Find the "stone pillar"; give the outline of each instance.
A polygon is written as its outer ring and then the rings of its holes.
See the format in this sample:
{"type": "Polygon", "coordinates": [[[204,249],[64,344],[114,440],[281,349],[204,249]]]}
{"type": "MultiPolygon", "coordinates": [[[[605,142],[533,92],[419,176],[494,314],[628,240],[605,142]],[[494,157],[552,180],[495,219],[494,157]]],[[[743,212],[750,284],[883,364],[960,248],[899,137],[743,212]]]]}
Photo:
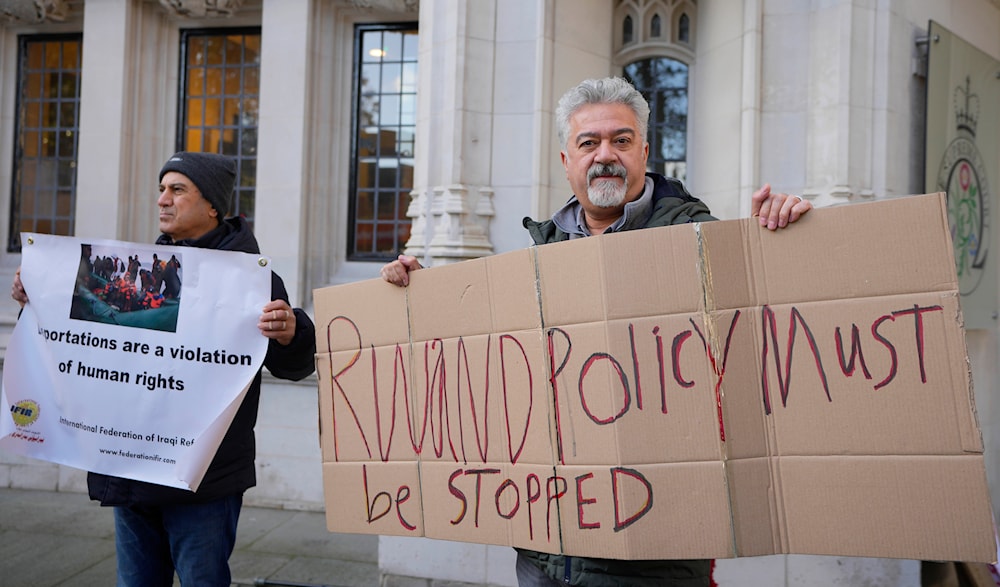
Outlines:
{"type": "Polygon", "coordinates": [[[835,201],[872,195],[872,156],[875,89],[880,86],[874,80],[876,8],[839,0],[810,11],[808,17],[810,56],[807,119],[808,139],[806,163],[807,197],[829,196],[835,201]]]}
{"type": "Polygon", "coordinates": [[[83,7],[86,32],[83,37],[80,103],[85,106],[80,109],[77,169],[77,193],[75,234],[95,238],[120,239],[124,205],[120,194],[127,192],[126,161],[130,153],[131,130],[128,125],[134,106],[130,93],[133,30],[130,26],[139,0],[98,0],[87,2],[83,7]]]}
{"type": "Polygon", "coordinates": [[[420,76],[418,96],[417,143],[417,163],[412,201],[407,213],[413,222],[405,253],[422,258],[424,265],[439,265],[492,254],[494,250],[489,238],[489,224],[494,212],[490,182],[493,123],[494,37],[496,15],[494,2],[458,3],[448,0],[422,0],[420,4],[420,76]]]}
{"type": "Polygon", "coordinates": [[[274,270],[284,279],[293,306],[298,305],[307,297],[302,272],[305,255],[305,231],[300,229],[304,226],[305,210],[307,147],[307,126],[312,123],[307,115],[308,92],[307,73],[311,58],[311,18],[314,4],[311,0],[264,0],[262,19],[265,33],[262,37],[260,80],[260,109],[255,210],[255,232],[263,253],[272,258],[274,270]]]}

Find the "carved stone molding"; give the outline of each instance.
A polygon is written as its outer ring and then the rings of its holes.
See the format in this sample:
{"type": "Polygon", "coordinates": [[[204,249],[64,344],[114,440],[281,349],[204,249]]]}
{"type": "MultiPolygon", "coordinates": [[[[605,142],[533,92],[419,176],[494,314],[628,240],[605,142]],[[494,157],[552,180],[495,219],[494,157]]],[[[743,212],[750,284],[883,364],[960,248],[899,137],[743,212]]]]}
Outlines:
{"type": "Polygon", "coordinates": [[[181,17],[194,18],[201,18],[232,17],[241,7],[244,0],[159,0],[161,5],[169,11],[181,17]]]}
{"type": "Polygon", "coordinates": [[[28,24],[37,24],[49,21],[56,21],[60,22],[66,19],[69,13],[69,8],[66,0],[0,0],[0,21],[18,22],[28,24]]]}
{"type": "Polygon", "coordinates": [[[368,11],[392,12],[417,13],[419,6],[419,0],[340,0],[342,4],[352,7],[368,11]]]}
{"type": "Polygon", "coordinates": [[[449,185],[434,187],[424,191],[415,191],[407,215],[412,218],[411,235],[405,250],[406,254],[414,255],[433,266],[494,254],[493,246],[489,239],[489,223],[494,215],[493,198],[494,192],[492,188],[479,186],[449,185]]]}

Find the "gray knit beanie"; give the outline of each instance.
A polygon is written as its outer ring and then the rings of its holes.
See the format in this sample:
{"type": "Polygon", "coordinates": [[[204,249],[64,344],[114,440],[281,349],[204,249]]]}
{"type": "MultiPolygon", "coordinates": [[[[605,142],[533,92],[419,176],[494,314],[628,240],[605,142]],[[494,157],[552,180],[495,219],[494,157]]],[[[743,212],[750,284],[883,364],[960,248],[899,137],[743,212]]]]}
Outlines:
{"type": "Polygon", "coordinates": [[[178,152],[171,156],[161,169],[159,176],[160,182],[167,172],[172,171],[178,172],[188,177],[198,188],[203,196],[219,213],[220,219],[228,213],[232,204],[236,175],[236,163],[231,157],[211,153],[191,152],[178,152]]]}

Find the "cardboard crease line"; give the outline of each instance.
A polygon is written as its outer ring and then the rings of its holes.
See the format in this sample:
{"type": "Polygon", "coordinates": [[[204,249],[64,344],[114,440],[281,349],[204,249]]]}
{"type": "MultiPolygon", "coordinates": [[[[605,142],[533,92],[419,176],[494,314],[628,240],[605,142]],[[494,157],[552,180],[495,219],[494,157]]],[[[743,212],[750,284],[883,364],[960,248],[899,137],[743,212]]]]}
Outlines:
{"type": "MultiPolygon", "coordinates": [[[[543,362],[548,380],[552,381],[551,364],[544,359],[544,342],[547,338],[545,317],[537,245],[530,247],[531,259],[534,271],[534,281],[539,320],[539,326],[543,342],[543,362]]],[[[565,545],[563,533],[561,514],[562,507],[556,507],[557,529],[560,552],[565,552],[565,545]]],[[[558,436],[553,428],[555,424],[554,418],[558,416],[555,410],[555,395],[550,393],[550,400],[553,411],[554,417],[546,419],[550,438],[558,436]]],[[[558,457],[558,453],[552,455],[552,468],[553,476],[556,476],[558,457]]]]}
{"type": "MultiPolygon", "coordinates": [[[[702,320],[706,335],[706,341],[711,355],[715,356],[715,349],[720,348],[718,334],[712,314],[715,309],[714,291],[711,266],[708,249],[704,234],[701,229],[701,223],[694,223],[697,246],[697,265],[701,290],[702,320]]],[[[729,531],[733,556],[739,556],[733,498],[728,460],[727,448],[724,435],[724,423],[725,419],[723,398],[724,394],[723,388],[719,385],[716,398],[720,441],[720,460],[722,468],[722,477],[725,488],[728,512],[729,531]]],[[[714,370],[718,370],[717,365],[714,370]]]]}

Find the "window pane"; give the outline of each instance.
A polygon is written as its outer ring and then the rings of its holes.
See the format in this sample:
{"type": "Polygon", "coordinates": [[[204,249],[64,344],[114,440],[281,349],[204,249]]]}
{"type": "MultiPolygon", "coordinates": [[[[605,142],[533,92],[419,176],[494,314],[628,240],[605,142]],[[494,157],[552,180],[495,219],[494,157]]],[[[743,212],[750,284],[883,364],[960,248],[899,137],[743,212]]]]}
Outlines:
{"type": "MultiPolygon", "coordinates": [[[[367,188],[374,188],[375,186],[376,174],[375,161],[358,162],[358,172],[357,185],[359,190],[367,188]]],[[[361,195],[359,192],[359,211],[361,208],[361,195]]]]}
{"type": "Polygon", "coordinates": [[[362,35],[362,53],[360,57],[362,62],[380,61],[382,54],[382,37],[381,33],[373,31],[362,35]]]}
{"type": "Polygon", "coordinates": [[[186,52],[183,110],[178,118],[184,123],[178,135],[183,138],[177,149],[218,153],[233,157],[237,164],[237,182],[234,206],[226,215],[243,215],[252,226],[254,217],[259,85],[260,28],[242,29],[228,29],[223,35],[217,31],[191,30],[182,32],[182,50],[186,52]]]}
{"type": "Polygon", "coordinates": [[[18,38],[17,114],[15,118],[14,181],[11,200],[10,229],[7,239],[7,251],[17,252],[21,250],[21,231],[27,231],[72,236],[76,195],[76,155],[80,90],[80,53],[82,48],[81,35],[25,35],[18,38]]]}
{"type": "Polygon", "coordinates": [[[76,127],[76,102],[65,102],[60,105],[59,124],[62,127],[76,127]]]}
{"type": "Polygon", "coordinates": [[[356,130],[352,182],[354,194],[351,203],[351,238],[349,242],[349,258],[361,260],[382,260],[390,258],[401,252],[410,234],[410,220],[405,214],[413,181],[412,164],[416,118],[417,56],[418,35],[414,24],[358,25],[356,29],[355,57],[358,77],[355,81],[355,124],[356,130]]]}
{"type": "Polygon", "coordinates": [[[188,70],[188,75],[187,80],[188,84],[187,91],[187,95],[193,97],[204,95],[204,70],[200,68],[193,68],[188,70]]]}
{"type": "Polygon", "coordinates": [[[22,83],[22,98],[42,98],[43,84],[42,74],[29,71],[26,73],[22,72],[24,76],[24,79],[22,83]]]}
{"type": "Polygon", "coordinates": [[[57,154],[61,157],[70,157],[75,158],[75,153],[77,141],[75,132],[66,129],[58,134],[57,154]]]}
{"type": "Polygon", "coordinates": [[[256,156],[257,134],[257,129],[253,127],[248,128],[243,128],[240,133],[240,154],[244,156],[256,156]]]}
{"type": "Polygon", "coordinates": [[[51,70],[59,70],[61,63],[61,43],[55,42],[46,43],[44,49],[44,68],[51,70]]]}
{"type": "Polygon", "coordinates": [[[407,93],[411,93],[415,94],[417,90],[418,77],[418,68],[416,62],[412,63],[404,63],[402,66],[402,72],[401,91],[407,93]]]}
{"type": "Polygon", "coordinates": [[[402,59],[402,36],[400,32],[394,31],[388,31],[383,34],[383,41],[382,48],[384,52],[383,59],[398,61],[402,59]]]}
{"type": "Polygon", "coordinates": [[[193,66],[202,65],[205,63],[205,57],[204,53],[205,49],[205,38],[203,37],[193,36],[189,38],[187,48],[188,60],[187,62],[189,67],[193,66]]]}
{"type": "Polygon", "coordinates": [[[222,70],[216,68],[208,69],[205,73],[206,81],[205,90],[205,94],[211,96],[219,96],[222,92],[222,70]]]}
{"type": "Polygon", "coordinates": [[[242,92],[245,94],[259,94],[259,67],[250,66],[243,69],[243,81],[242,92]]]}
{"type": "Polygon", "coordinates": [[[357,202],[357,213],[356,215],[358,220],[370,220],[374,219],[374,212],[375,208],[373,192],[366,191],[364,192],[359,192],[357,202]]]}
{"type": "Polygon", "coordinates": [[[202,133],[200,129],[189,129],[186,133],[185,143],[183,148],[181,150],[201,152],[203,149],[202,133]]]}
{"type": "Polygon", "coordinates": [[[394,127],[400,123],[399,111],[400,113],[400,96],[396,95],[389,95],[383,94],[380,105],[378,123],[384,127],[389,126],[394,127]]]}
{"type": "Polygon", "coordinates": [[[242,158],[240,161],[240,189],[248,188],[247,192],[252,196],[253,193],[252,188],[256,187],[256,158],[242,158]]]}
{"type": "Polygon", "coordinates": [[[224,92],[228,95],[238,95],[241,90],[240,70],[231,68],[225,70],[224,79],[224,92]]]}
{"type": "Polygon", "coordinates": [[[205,57],[207,65],[221,65],[223,61],[224,37],[219,35],[210,35],[205,37],[205,57]]]}
{"type": "Polygon", "coordinates": [[[189,99],[187,102],[187,126],[200,126],[204,124],[203,100],[197,99],[189,99]]]}
{"type": "Polygon", "coordinates": [[[418,51],[418,35],[416,31],[413,30],[409,31],[404,31],[403,38],[403,49],[402,58],[404,62],[416,64],[418,51]]]}
{"type": "Polygon", "coordinates": [[[42,148],[41,155],[44,157],[55,157],[57,153],[56,150],[56,133],[52,131],[42,132],[42,148]]]}

